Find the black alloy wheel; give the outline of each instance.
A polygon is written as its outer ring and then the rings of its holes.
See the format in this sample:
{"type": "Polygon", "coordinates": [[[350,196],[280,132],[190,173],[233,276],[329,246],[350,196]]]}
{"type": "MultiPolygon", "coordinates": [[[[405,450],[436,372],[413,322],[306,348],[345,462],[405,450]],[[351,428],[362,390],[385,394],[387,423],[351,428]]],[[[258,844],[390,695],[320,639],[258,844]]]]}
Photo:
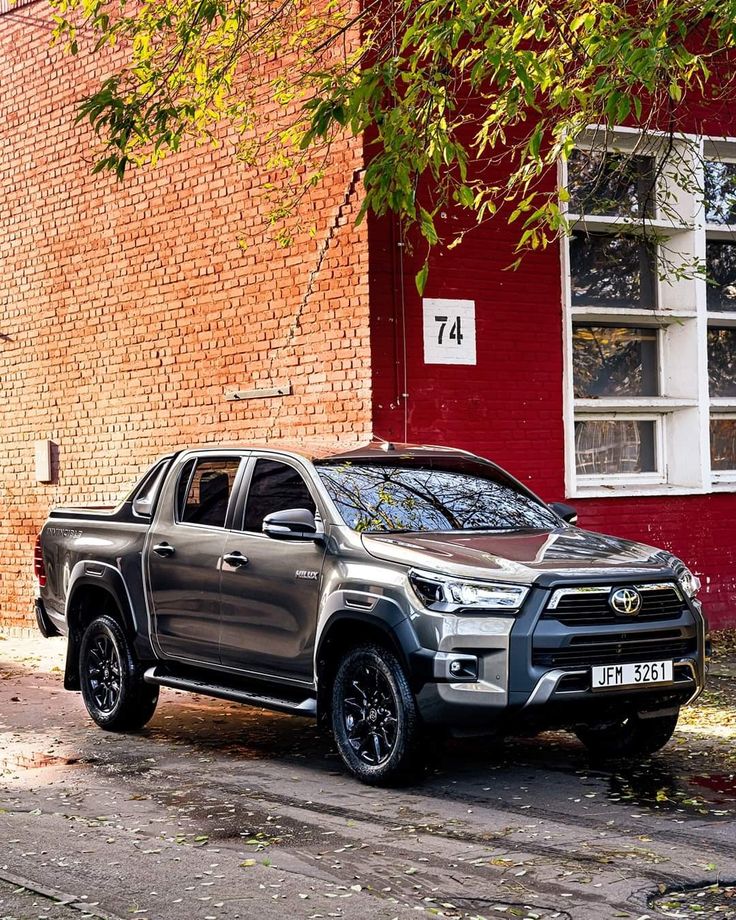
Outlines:
{"type": "Polygon", "coordinates": [[[92,719],[102,728],[113,731],[137,730],[148,722],[154,713],[158,700],[159,688],[145,683],[143,679],[143,668],[133,652],[132,647],[122,628],[115,618],[106,614],[95,618],[87,627],[82,637],[79,658],[80,684],[84,703],[92,719]]]}
{"type": "Polygon", "coordinates": [[[87,653],[87,671],[90,694],[98,710],[102,713],[109,713],[113,712],[120,699],[121,689],[121,664],[118,652],[110,636],[103,632],[98,632],[93,638],[87,653]]]}
{"type": "Polygon", "coordinates": [[[376,785],[402,782],[419,778],[423,771],[420,761],[421,725],[415,699],[401,663],[390,649],[370,643],[348,650],[339,663],[332,689],[332,729],[341,757],[350,771],[363,782],[376,785]]]}
{"type": "Polygon", "coordinates": [[[393,751],[397,740],[398,722],[398,704],[386,677],[373,662],[358,659],[353,662],[346,675],[346,694],[343,700],[343,716],[348,742],[361,760],[372,766],[377,766],[386,762],[393,751]]]}

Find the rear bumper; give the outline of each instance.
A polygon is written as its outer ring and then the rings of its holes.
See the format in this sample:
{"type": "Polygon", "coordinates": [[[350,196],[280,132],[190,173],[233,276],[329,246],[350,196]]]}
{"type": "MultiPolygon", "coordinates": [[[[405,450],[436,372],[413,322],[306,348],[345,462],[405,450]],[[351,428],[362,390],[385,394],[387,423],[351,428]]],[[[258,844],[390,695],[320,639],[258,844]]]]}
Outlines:
{"type": "Polygon", "coordinates": [[[62,634],[59,627],[49,615],[46,609],[42,599],[37,597],[34,602],[35,614],[37,626],[43,637],[48,638],[62,634]]]}

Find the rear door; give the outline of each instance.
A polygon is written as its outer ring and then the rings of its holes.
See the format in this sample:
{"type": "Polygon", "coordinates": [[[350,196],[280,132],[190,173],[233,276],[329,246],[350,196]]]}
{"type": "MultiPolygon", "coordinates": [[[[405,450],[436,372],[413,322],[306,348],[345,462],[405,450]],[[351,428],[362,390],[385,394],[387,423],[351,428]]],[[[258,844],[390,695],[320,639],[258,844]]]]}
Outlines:
{"type": "Polygon", "coordinates": [[[324,543],[311,540],[279,540],[262,533],[263,518],[272,512],[297,508],[317,511],[316,494],[304,470],[295,462],[282,458],[262,456],[250,462],[244,484],[247,488],[245,502],[239,502],[238,519],[227,537],[222,570],[220,651],[222,664],[239,670],[312,682],[313,656],[322,565],[325,553],[324,543]]]}
{"type": "Polygon", "coordinates": [[[223,551],[232,514],[233,497],[243,461],[241,455],[209,453],[186,458],[165,488],[149,538],[147,553],[153,631],[161,653],[166,657],[186,661],[219,665],[220,577],[223,551]]]}

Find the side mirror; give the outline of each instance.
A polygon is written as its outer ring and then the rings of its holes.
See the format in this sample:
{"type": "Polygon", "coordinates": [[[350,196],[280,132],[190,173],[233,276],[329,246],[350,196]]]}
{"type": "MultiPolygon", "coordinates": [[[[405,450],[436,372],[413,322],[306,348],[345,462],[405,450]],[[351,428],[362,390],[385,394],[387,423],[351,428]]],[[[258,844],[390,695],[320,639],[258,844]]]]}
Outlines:
{"type": "Polygon", "coordinates": [[[576,509],[568,504],[560,502],[552,502],[549,506],[556,514],[569,524],[577,525],[578,515],[576,509]]]}
{"type": "Polygon", "coordinates": [[[323,535],[317,528],[317,524],[314,514],[307,509],[298,508],[284,510],[272,513],[263,518],[262,531],[272,538],[290,540],[321,539],[323,535]]]}
{"type": "Polygon", "coordinates": [[[132,506],[134,514],[143,517],[151,517],[152,501],[149,496],[141,496],[134,499],[132,506]]]}

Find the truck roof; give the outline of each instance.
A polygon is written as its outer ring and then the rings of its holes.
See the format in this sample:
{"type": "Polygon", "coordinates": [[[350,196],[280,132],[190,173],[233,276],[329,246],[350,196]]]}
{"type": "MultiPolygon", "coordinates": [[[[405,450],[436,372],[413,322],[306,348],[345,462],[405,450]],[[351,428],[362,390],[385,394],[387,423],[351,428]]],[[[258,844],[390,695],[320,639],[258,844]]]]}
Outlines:
{"type": "Polygon", "coordinates": [[[365,443],[349,447],[332,442],[308,442],[295,444],[282,440],[275,444],[261,443],[205,444],[186,448],[186,452],[223,451],[231,448],[243,450],[260,450],[287,455],[294,455],[311,461],[326,460],[355,460],[384,459],[388,456],[422,458],[465,455],[472,456],[469,452],[458,448],[443,446],[414,444],[374,439],[365,443]]]}

